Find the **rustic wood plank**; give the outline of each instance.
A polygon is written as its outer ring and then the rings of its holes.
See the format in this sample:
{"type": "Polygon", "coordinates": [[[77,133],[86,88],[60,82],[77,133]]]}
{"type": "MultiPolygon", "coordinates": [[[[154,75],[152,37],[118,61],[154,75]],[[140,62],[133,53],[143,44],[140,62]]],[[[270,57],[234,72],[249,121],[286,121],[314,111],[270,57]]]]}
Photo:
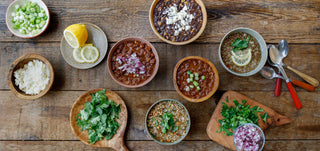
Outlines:
{"type": "MultiPolygon", "coordinates": [[[[76,151],[89,151],[93,150],[100,151],[110,151],[113,149],[107,148],[95,148],[84,144],[79,141],[0,141],[0,150],[5,150],[9,151],[20,150],[28,151],[39,150],[44,150],[49,151],[53,150],[76,151]]],[[[193,150],[202,151],[212,150],[217,151],[224,151],[228,150],[228,149],[218,144],[211,141],[183,141],[177,145],[169,146],[160,145],[153,141],[125,141],[131,151],[132,150],[142,151],[147,150],[160,151],[164,150],[169,151],[183,150],[184,151],[195,151],[193,150]]],[[[275,151],[273,150],[290,151],[294,150],[297,151],[315,151],[319,149],[320,140],[289,140],[291,141],[283,140],[276,140],[274,141],[267,141],[263,150],[266,151],[275,151]]]]}
{"type": "MultiPolygon", "coordinates": [[[[194,55],[201,56],[210,60],[216,67],[219,73],[220,81],[218,90],[227,91],[227,90],[256,91],[273,91],[275,82],[275,80],[267,80],[258,74],[250,77],[240,77],[233,75],[225,70],[219,62],[218,52],[219,44],[195,44],[184,46],[176,46],[159,43],[153,43],[158,52],[160,60],[160,65],[158,73],[154,79],[147,85],[138,89],[129,89],[122,86],[113,81],[107,70],[107,63],[106,58],[97,66],[91,69],[85,70],[76,69],[68,65],[64,60],[60,53],[59,43],[1,43],[0,48],[0,57],[1,55],[0,64],[0,77],[0,89],[8,89],[6,78],[8,73],[9,68],[13,61],[23,54],[30,53],[39,53],[48,59],[52,64],[55,71],[55,79],[52,90],[83,90],[92,89],[98,87],[107,87],[114,90],[175,90],[173,85],[172,76],[174,67],[177,62],[184,57],[194,55]]],[[[319,80],[320,78],[320,60],[319,62],[320,55],[319,51],[320,45],[302,45],[290,44],[290,50],[289,54],[283,61],[288,65],[290,65],[307,74],[314,77],[319,80]]],[[[288,76],[300,80],[304,80],[288,70],[287,71],[288,76]]],[[[287,87],[283,81],[282,90],[287,92],[287,87]]],[[[296,91],[308,91],[301,88],[296,87],[296,91]]],[[[319,87],[314,90],[319,92],[319,87]]]]}
{"type": "MultiPolygon", "coordinates": [[[[39,100],[31,101],[27,101],[18,99],[9,91],[0,91],[0,115],[5,115],[0,117],[0,140],[77,140],[71,130],[69,123],[69,115],[73,102],[85,91],[52,91],[39,100]]],[[[199,103],[192,103],[182,99],[175,91],[115,91],[122,97],[126,104],[128,111],[128,121],[127,130],[125,136],[125,140],[151,140],[145,131],[144,124],[145,115],[149,106],[157,100],[167,98],[175,99],[181,101],[187,108],[190,114],[192,120],[191,128],[186,140],[209,140],[206,131],[206,127],[215,108],[215,102],[219,100],[222,94],[221,91],[205,102],[199,103]]],[[[266,130],[265,134],[267,140],[288,139],[320,139],[320,102],[319,98],[320,92],[297,92],[303,105],[303,109],[296,110],[290,96],[289,92],[283,92],[280,97],[274,97],[272,92],[257,92],[241,91],[241,93],[275,110],[275,111],[292,119],[292,123],[278,127],[272,127],[266,130]]]]}
{"type": "MultiPolygon", "coordinates": [[[[204,2],[206,6],[208,15],[208,21],[207,26],[204,32],[197,42],[208,42],[219,43],[223,36],[230,30],[237,27],[249,27],[259,32],[264,37],[266,41],[275,43],[284,38],[293,43],[320,43],[320,25],[319,18],[320,2],[307,0],[299,1],[294,1],[288,0],[279,2],[272,0],[254,0],[248,1],[244,0],[238,1],[227,0],[229,1],[219,0],[212,1],[206,0],[204,2]]],[[[152,1],[139,0],[121,1],[117,1],[107,0],[103,1],[97,0],[82,0],[75,3],[72,1],[56,1],[44,0],[50,10],[52,19],[48,29],[43,35],[33,39],[22,39],[14,36],[10,33],[5,24],[5,17],[6,9],[11,1],[0,1],[0,41],[22,41],[26,42],[41,41],[60,41],[62,36],[62,32],[68,25],[80,22],[90,22],[95,24],[102,28],[106,33],[110,41],[114,42],[128,36],[134,36],[143,37],[153,42],[160,42],[161,40],[153,33],[148,20],[149,9],[151,5],[152,1]]]]}

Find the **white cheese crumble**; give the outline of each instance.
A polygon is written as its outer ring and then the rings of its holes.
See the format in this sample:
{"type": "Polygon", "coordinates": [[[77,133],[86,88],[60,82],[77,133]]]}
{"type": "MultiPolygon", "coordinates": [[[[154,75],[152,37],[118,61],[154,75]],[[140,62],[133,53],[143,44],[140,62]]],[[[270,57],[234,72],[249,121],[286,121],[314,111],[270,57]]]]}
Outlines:
{"type": "Polygon", "coordinates": [[[177,36],[178,36],[181,31],[184,30],[186,31],[190,29],[191,28],[190,24],[192,20],[195,17],[191,14],[190,14],[187,12],[188,8],[187,6],[184,6],[183,9],[178,12],[176,3],[174,5],[170,7],[165,11],[164,10],[163,14],[167,14],[166,23],[167,25],[174,24],[174,31],[175,29],[174,35],[177,36]]]}
{"type": "Polygon", "coordinates": [[[46,85],[48,84],[50,75],[48,67],[42,62],[38,60],[33,60],[24,65],[24,67],[19,69],[14,72],[15,81],[15,85],[19,87],[19,89],[26,93],[26,94],[35,95],[40,93],[40,91],[45,89],[46,85]]]}

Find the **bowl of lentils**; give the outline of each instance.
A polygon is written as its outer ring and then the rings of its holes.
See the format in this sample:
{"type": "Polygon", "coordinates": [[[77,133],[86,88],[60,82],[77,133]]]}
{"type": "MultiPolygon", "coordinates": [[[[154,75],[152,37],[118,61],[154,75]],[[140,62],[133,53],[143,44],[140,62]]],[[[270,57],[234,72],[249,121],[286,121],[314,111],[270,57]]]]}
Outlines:
{"type": "Polygon", "coordinates": [[[148,109],[145,120],[145,127],[148,134],[153,140],[162,145],[172,145],[176,144],[180,142],[185,138],[189,131],[191,123],[190,117],[188,112],[186,108],[183,104],[176,100],[170,99],[163,99],[156,102],[148,109]]]}
{"type": "Polygon", "coordinates": [[[201,35],[205,28],[207,21],[207,14],[206,9],[204,3],[200,0],[181,0],[177,1],[167,0],[154,0],[151,6],[149,14],[149,18],[150,24],[155,34],[162,40],[170,44],[177,45],[184,45],[192,42],[197,39],[201,35]]]}
{"type": "Polygon", "coordinates": [[[268,53],[266,43],[262,36],[257,32],[251,29],[247,28],[237,28],[228,32],[222,39],[219,48],[219,58],[220,62],[225,69],[229,72],[235,75],[240,76],[250,76],[255,74],[260,71],[266,62],[268,57],[268,53]]]}
{"type": "Polygon", "coordinates": [[[47,28],[49,24],[50,18],[50,14],[48,8],[45,3],[41,0],[15,0],[8,6],[6,14],[6,24],[10,32],[16,36],[22,38],[33,38],[38,36],[44,32],[47,28]]]}

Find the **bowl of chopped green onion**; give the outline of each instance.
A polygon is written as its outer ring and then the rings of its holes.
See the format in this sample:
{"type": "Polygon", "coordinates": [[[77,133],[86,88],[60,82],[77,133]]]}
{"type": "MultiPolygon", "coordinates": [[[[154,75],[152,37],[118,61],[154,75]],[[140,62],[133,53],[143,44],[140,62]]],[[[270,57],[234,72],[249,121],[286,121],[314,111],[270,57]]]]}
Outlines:
{"type": "Polygon", "coordinates": [[[6,24],[10,32],[16,36],[22,38],[33,38],[38,36],[44,32],[48,26],[49,24],[50,18],[50,14],[48,9],[45,3],[41,0],[15,0],[8,6],[6,14],[6,24]]]}

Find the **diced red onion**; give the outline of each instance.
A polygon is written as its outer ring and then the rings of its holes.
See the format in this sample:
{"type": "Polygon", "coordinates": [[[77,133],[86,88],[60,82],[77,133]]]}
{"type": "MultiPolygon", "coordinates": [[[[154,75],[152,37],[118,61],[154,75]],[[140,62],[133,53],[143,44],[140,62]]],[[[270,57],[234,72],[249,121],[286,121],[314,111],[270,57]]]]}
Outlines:
{"type": "Polygon", "coordinates": [[[239,150],[250,151],[258,151],[263,142],[263,138],[261,134],[260,130],[251,124],[245,124],[237,129],[234,135],[234,142],[237,147],[239,150]]]}
{"type": "Polygon", "coordinates": [[[117,68],[120,70],[125,71],[126,71],[127,74],[132,73],[144,74],[145,72],[145,67],[140,61],[136,54],[137,53],[133,53],[131,56],[123,57],[118,56],[116,59],[120,65],[123,65],[117,68]]]}

